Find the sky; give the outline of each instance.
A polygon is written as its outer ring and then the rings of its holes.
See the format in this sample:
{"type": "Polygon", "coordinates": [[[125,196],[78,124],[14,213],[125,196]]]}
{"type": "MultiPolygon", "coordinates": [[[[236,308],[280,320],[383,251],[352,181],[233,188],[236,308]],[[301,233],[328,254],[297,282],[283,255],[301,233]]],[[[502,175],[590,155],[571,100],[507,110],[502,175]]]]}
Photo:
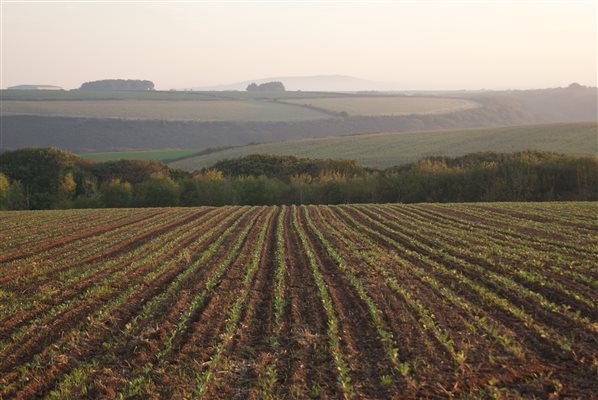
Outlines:
{"type": "Polygon", "coordinates": [[[597,83],[597,1],[473,1],[315,2],[110,2],[90,1],[34,2],[1,0],[1,88],[21,84],[48,84],[77,89],[85,81],[111,78],[150,79],[162,90],[223,84],[268,77],[339,74],[387,83],[394,89],[419,90],[488,89],[522,89],[566,86],[572,82],[595,87],[597,83]]]}

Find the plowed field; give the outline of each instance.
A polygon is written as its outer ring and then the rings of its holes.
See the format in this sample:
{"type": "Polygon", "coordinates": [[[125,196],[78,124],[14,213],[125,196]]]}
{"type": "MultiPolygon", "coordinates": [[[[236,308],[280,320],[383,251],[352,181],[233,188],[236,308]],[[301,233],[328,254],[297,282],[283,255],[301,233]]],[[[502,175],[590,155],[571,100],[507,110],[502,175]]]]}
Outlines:
{"type": "Polygon", "coordinates": [[[598,203],[486,203],[476,204],[367,205],[86,210],[0,213],[0,398],[236,398],[240,399],[319,398],[595,398],[598,392],[598,203]]]}

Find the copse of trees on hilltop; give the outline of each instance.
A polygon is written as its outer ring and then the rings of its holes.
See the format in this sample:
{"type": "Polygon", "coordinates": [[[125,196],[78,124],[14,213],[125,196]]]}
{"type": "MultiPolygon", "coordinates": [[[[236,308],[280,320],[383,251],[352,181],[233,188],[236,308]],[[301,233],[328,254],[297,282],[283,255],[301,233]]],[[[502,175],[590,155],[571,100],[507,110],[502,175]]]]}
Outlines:
{"type": "Polygon", "coordinates": [[[147,80],[141,80],[107,79],[105,80],[101,80],[86,82],[81,85],[80,90],[109,91],[145,91],[154,90],[154,82],[147,80]]]}
{"type": "Polygon", "coordinates": [[[455,158],[429,157],[414,163],[385,170],[370,169],[350,160],[315,160],[288,156],[254,155],[239,159],[222,161],[211,168],[192,173],[174,169],[155,161],[133,160],[112,161],[96,163],[55,148],[45,149],[23,149],[0,154],[0,209],[30,209],[225,205],[318,204],[412,202],[534,201],[569,200],[598,200],[598,159],[594,157],[577,157],[545,152],[529,151],[509,154],[493,153],[477,153],[455,158]]]}
{"type": "Polygon", "coordinates": [[[255,92],[282,92],[287,91],[282,82],[278,81],[271,81],[273,82],[268,82],[260,84],[252,83],[247,86],[246,91],[255,92]]]}

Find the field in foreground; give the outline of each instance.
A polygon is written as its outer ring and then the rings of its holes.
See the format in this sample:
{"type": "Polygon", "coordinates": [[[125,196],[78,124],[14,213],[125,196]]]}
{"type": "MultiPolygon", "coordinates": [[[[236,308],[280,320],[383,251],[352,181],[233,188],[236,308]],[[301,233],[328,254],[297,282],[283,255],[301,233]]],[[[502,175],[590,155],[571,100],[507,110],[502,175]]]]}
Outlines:
{"type": "Polygon", "coordinates": [[[196,156],[173,162],[170,166],[192,170],[208,167],[222,160],[242,157],[252,154],[269,154],[292,155],[300,157],[346,159],[356,160],[369,167],[384,168],[410,163],[425,157],[436,155],[454,157],[481,151],[513,152],[531,149],[579,155],[583,154],[594,155],[598,153],[598,143],[596,139],[597,125],[595,121],[491,128],[444,130],[420,132],[386,133],[294,140],[236,147],[196,156]]]}
{"type": "Polygon", "coordinates": [[[598,238],[597,203],[489,203],[467,204],[376,205],[85,210],[0,213],[0,398],[136,397],[141,398],[382,398],[504,397],[547,398],[560,395],[591,399],[598,387],[598,297],[598,238]]]}

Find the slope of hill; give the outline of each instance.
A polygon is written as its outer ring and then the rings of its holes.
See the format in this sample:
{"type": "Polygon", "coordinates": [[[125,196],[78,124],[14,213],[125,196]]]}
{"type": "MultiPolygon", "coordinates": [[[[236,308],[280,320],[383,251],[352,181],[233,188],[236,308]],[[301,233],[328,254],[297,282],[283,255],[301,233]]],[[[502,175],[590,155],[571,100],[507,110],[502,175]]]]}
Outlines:
{"type": "Polygon", "coordinates": [[[598,119],[598,89],[594,87],[587,87],[574,83],[567,87],[531,90],[515,90],[499,92],[491,92],[468,95],[464,94],[460,96],[482,102],[491,99],[501,104],[510,106],[526,113],[534,122],[541,123],[571,121],[594,120],[598,119]]]}
{"type": "Polygon", "coordinates": [[[170,166],[192,170],[208,167],[221,160],[242,157],[250,154],[265,153],[288,155],[315,158],[339,158],[356,160],[370,167],[387,167],[408,163],[432,155],[457,156],[480,151],[500,151],[507,152],[534,149],[572,154],[598,154],[597,122],[569,123],[476,129],[446,130],[419,132],[374,134],[298,140],[237,147],[172,162],[170,166]]]}
{"type": "MultiPolygon", "coordinates": [[[[431,115],[428,107],[424,110],[408,107],[409,115],[379,115],[398,112],[394,107],[405,108],[404,99],[418,100],[422,98],[375,95],[341,95],[334,93],[334,99],[320,99],[332,93],[279,92],[291,97],[272,97],[271,93],[260,94],[261,98],[245,97],[250,92],[205,92],[189,94],[179,93],[143,93],[144,99],[130,98],[132,91],[125,94],[122,101],[101,101],[96,97],[87,97],[89,92],[61,95],[62,101],[26,101],[8,100],[2,91],[0,127],[3,135],[2,147],[6,149],[55,146],[71,150],[101,152],[119,150],[182,148],[207,148],[264,143],[294,139],[381,132],[407,132],[441,129],[457,129],[572,121],[597,121],[597,88],[572,87],[542,90],[465,94],[445,101],[461,102],[470,100],[481,106],[472,109],[431,115]],[[50,110],[64,116],[8,115],[17,112],[30,114],[31,108],[42,108],[44,112],[50,110]],[[312,100],[301,100],[297,105],[288,101],[299,96],[314,98],[325,106],[311,105],[312,100]],[[356,106],[356,116],[346,111],[348,105],[356,106]],[[77,101],[79,97],[89,98],[89,101],[77,101]],[[106,118],[110,116],[120,116],[124,118],[106,118]]],[[[57,98],[44,93],[44,99],[57,98]]],[[[35,96],[41,95],[42,91],[36,91],[35,96]]]]}
{"type": "MultiPolygon", "coordinates": [[[[104,91],[82,90],[78,89],[72,90],[60,90],[52,91],[7,89],[0,91],[2,102],[21,100],[28,101],[36,101],[71,100],[75,101],[96,100],[169,100],[176,101],[181,100],[194,101],[219,100],[274,99],[291,99],[314,98],[348,96],[363,96],[367,94],[360,94],[329,92],[291,91],[265,92],[237,91],[231,90],[223,91],[104,91]]],[[[426,95],[443,96],[443,93],[426,95]]],[[[444,96],[454,95],[450,93],[444,96]]]]}
{"type": "MultiPolygon", "coordinates": [[[[526,116],[516,110],[504,110],[488,101],[483,107],[446,114],[384,116],[353,116],[341,117],[324,114],[323,110],[312,110],[298,105],[288,106],[274,102],[261,102],[284,108],[288,116],[296,118],[297,114],[309,112],[326,118],[300,121],[191,121],[148,119],[91,118],[83,117],[48,117],[33,115],[8,115],[0,117],[0,127],[3,133],[3,145],[6,150],[27,147],[59,147],[75,151],[102,152],[119,150],[179,148],[207,148],[244,145],[310,137],[318,137],[375,132],[392,132],[450,128],[477,127],[487,125],[527,123],[526,116]]],[[[231,110],[220,110],[231,115],[231,110]]],[[[157,109],[158,114],[164,110],[157,109]]]]}
{"type": "Polygon", "coordinates": [[[137,119],[187,121],[287,121],[314,120],[348,115],[367,116],[445,114],[480,107],[478,103],[467,100],[452,98],[403,96],[349,96],[339,95],[339,97],[321,98],[313,98],[289,101],[274,101],[255,99],[232,99],[215,98],[184,100],[133,99],[121,100],[109,100],[105,99],[80,101],[64,100],[3,100],[0,112],[0,116],[20,115],[70,117],[137,119]]]}
{"type": "Polygon", "coordinates": [[[111,119],[111,118],[171,121],[284,121],[315,120],[325,118],[330,118],[328,114],[316,110],[280,102],[241,100],[229,100],[212,99],[203,101],[193,100],[186,101],[182,100],[108,100],[66,101],[3,101],[0,116],[19,115],[26,115],[48,117],[73,117],[111,119]]]}

